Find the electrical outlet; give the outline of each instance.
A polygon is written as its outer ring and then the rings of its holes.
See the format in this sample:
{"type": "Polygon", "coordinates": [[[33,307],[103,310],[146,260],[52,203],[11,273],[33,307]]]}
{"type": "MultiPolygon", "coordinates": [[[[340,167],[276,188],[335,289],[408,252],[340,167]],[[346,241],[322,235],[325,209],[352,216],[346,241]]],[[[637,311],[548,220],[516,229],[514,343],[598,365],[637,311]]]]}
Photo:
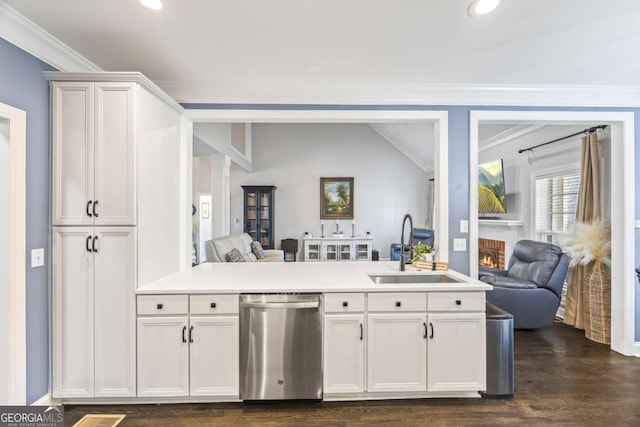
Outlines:
{"type": "Polygon", "coordinates": [[[235,218],[234,225],[235,228],[238,229],[240,228],[239,219],[237,218],[235,218]]]}
{"type": "Polygon", "coordinates": [[[31,268],[34,268],[44,266],[44,248],[40,248],[38,249],[33,249],[31,252],[31,268]]]}
{"type": "Polygon", "coordinates": [[[457,238],[453,239],[453,251],[466,251],[466,239],[462,238],[457,238]]]}
{"type": "Polygon", "coordinates": [[[461,220],[460,223],[460,233],[468,233],[468,220],[461,220]]]}

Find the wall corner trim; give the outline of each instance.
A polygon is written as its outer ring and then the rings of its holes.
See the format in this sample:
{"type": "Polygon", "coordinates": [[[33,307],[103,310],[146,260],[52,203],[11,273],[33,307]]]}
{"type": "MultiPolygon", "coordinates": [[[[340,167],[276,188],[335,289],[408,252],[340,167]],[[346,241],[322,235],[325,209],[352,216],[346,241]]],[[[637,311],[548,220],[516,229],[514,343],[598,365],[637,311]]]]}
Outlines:
{"type": "Polygon", "coordinates": [[[0,37],[13,44],[39,59],[56,68],[63,71],[98,71],[102,69],[84,57],[3,2],[0,1],[0,37]]]}

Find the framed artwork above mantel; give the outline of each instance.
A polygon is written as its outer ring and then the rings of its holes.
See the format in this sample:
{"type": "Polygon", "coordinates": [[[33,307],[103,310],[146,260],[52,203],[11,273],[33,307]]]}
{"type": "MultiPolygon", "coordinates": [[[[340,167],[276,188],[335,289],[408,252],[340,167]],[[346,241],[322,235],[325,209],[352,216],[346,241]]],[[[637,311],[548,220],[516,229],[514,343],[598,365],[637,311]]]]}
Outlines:
{"type": "Polygon", "coordinates": [[[336,178],[330,177],[320,177],[320,219],[354,219],[354,213],[353,204],[354,196],[354,177],[347,178],[343,177],[336,178]]]}

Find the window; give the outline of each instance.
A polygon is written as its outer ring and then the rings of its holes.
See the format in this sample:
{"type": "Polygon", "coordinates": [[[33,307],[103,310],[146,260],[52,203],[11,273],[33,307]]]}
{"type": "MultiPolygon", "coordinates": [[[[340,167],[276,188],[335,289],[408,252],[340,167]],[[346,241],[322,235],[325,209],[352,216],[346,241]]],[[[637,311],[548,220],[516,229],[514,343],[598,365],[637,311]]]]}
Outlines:
{"type": "Polygon", "coordinates": [[[575,218],[580,182],[580,172],[578,169],[549,174],[540,175],[535,178],[535,239],[551,243],[558,244],[558,237],[568,232],[575,222],[575,218]]]}

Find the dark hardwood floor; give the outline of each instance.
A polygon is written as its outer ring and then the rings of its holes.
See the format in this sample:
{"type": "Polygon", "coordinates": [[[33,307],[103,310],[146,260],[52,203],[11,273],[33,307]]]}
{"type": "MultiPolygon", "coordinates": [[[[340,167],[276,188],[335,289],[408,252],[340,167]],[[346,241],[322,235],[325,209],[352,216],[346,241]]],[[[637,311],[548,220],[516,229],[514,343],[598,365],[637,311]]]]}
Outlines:
{"type": "Polygon", "coordinates": [[[72,425],[87,413],[119,413],[128,415],[119,426],[371,426],[375,425],[390,426],[502,426],[558,425],[563,426],[640,426],[640,358],[622,356],[601,345],[587,340],[582,332],[561,324],[535,331],[515,331],[515,360],[516,394],[514,399],[436,399],[327,403],[304,403],[296,402],[245,404],[239,403],[223,404],[137,405],[115,406],[65,406],[65,425],[72,425]]]}

